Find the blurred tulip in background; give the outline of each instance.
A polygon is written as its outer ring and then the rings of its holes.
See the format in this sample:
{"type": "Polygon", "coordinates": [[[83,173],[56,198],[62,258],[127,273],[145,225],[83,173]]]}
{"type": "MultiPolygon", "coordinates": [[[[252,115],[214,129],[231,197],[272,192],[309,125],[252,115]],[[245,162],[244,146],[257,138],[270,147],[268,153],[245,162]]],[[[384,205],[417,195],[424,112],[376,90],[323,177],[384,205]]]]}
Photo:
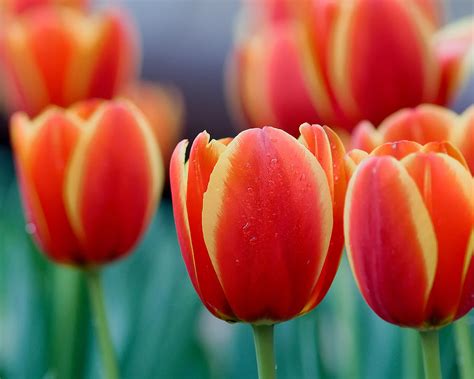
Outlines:
{"type": "Polygon", "coordinates": [[[123,101],[111,102],[93,101],[78,104],[66,110],[53,107],[31,120],[23,113],[14,114],[12,121],[11,133],[29,232],[33,234],[42,249],[53,261],[81,266],[103,264],[120,258],[130,252],[147,226],[155,210],[163,182],[163,168],[160,153],[151,129],[144,117],[133,105],[123,101]]]}
{"type": "Polygon", "coordinates": [[[21,13],[33,9],[37,7],[54,5],[55,6],[64,6],[78,8],[78,9],[85,8],[89,1],[87,0],[0,0],[0,12],[17,13],[21,13]]]}
{"type": "Polygon", "coordinates": [[[387,0],[335,1],[317,0],[296,2],[281,0],[268,0],[260,2],[247,2],[246,12],[238,26],[234,50],[229,58],[228,83],[230,102],[242,126],[274,125],[296,135],[298,125],[305,121],[322,123],[350,131],[363,119],[377,124],[390,114],[401,108],[415,106],[422,103],[449,103],[462,83],[461,62],[472,45],[472,25],[466,22],[455,28],[456,32],[437,33],[442,16],[437,0],[387,0]]]}
{"type": "Polygon", "coordinates": [[[126,13],[117,9],[109,9],[90,15],[70,8],[56,7],[37,7],[23,14],[4,17],[0,37],[0,80],[4,85],[4,99],[8,112],[23,111],[31,116],[35,116],[50,104],[66,107],[77,101],[93,98],[109,99],[115,96],[123,86],[135,78],[139,61],[137,38],[135,31],[126,13]]]}
{"type": "Polygon", "coordinates": [[[424,144],[431,142],[449,141],[461,151],[472,173],[474,173],[474,106],[469,107],[463,114],[459,115],[448,109],[439,106],[423,104],[415,108],[399,110],[388,117],[376,128],[368,121],[361,122],[355,129],[352,135],[351,144],[352,148],[359,149],[370,152],[382,143],[395,142],[401,140],[409,140],[424,144]]]}

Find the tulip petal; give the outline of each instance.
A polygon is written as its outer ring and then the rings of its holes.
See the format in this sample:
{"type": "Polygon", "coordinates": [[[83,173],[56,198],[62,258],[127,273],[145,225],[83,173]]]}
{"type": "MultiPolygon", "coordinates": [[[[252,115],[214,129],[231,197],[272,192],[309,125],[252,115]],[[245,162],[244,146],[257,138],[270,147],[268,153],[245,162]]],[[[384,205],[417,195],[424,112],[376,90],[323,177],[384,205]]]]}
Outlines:
{"type": "Polygon", "coordinates": [[[375,148],[379,145],[383,143],[383,138],[380,134],[378,130],[376,130],[372,123],[368,121],[361,121],[355,128],[352,134],[351,141],[351,147],[354,149],[358,149],[363,150],[369,153],[375,148]]]}
{"type": "Polygon", "coordinates": [[[35,236],[45,253],[57,261],[67,263],[82,263],[82,258],[79,253],[79,243],[72,229],[66,214],[65,205],[62,201],[62,190],[65,181],[66,167],[79,136],[79,128],[78,123],[53,109],[45,113],[32,123],[22,114],[15,115],[12,120],[12,139],[15,150],[17,167],[19,173],[21,190],[28,222],[33,226],[35,236]]]}
{"type": "Polygon", "coordinates": [[[387,115],[403,107],[415,106],[421,102],[431,102],[435,100],[438,88],[439,68],[430,42],[431,30],[428,20],[416,5],[408,1],[395,0],[391,1],[354,1],[345,3],[339,20],[335,28],[331,45],[332,53],[329,57],[329,70],[332,86],[342,107],[352,114],[359,115],[359,119],[366,119],[376,124],[380,123],[387,115]]]}
{"type": "Polygon", "coordinates": [[[420,151],[424,147],[418,143],[411,141],[403,140],[391,143],[386,143],[379,146],[371,152],[370,156],[387,156],[385,155],[391,156],[399,160],[410,154],[420,151]]]}
{"type": "Polygon", "coordinates": [[[88,262],[103,263],[120,257],[129,252],[137,241],[155,210],[157,199],[163,185],[163,168],[159,151],[151,129],[141,113],[130,103],[118,101],[113,103],[107,103],[96,111],[87,124],[83,126],[80,139],[71,160],[67,175],[67,181],[64,194],[69,218],[76,234],[80,239],[88,262]]]}
{"type": "Polygon", "coordinates": [[[170,183],[173,202],[173,209],[177,235],[185,264],[193,285],[197,293],[201,296],[199,286],[197,279],[196,269],[193,254],[193,249],[191,239],[186,203],[187,181],[188,167],[185,163],[185,158],[186,148],[188,144],[188,140],[182,140],[176,147],[172,155],[170,163],[170,183]]]}
{"type": "Polygon", "coordinates": [[[474,194],[472,190],[472,178],[468,170],[456,160],[451,158],[445,154],[423,153],[409,155],[401,161],[410,175],[416,183],[431,217],[436,235],[438,248],[438,260],[436,274],[425,319],[428,325],[439,325],[452,321],[457,311],[462,289],[467,250],[472,231],[472,223],[474,212],[474,194]]]}
{"type": "Polygon", "coordinates": [[[209,134],[206,132],[201,132],[196,138],[192,146],[188,163],[188,174],[186,207],[187,207],[190,231],[192,241],[197,280],[202,298],[206,307],[213,313],[224,319],[235,319],[234,314],[227,301],[222,288],[210,259],[209,254],[204,241],[202,223],[203,196],[208,187],[209,178],[220,155],[225,149],[225,144],[215,140],[209,141],[209,134]]]}
{"type": "Polygon", "coordinates": [[[392,157],[370,157],[361,163],[350,181],[347,193],[344,220],[346,246],[350,262],[358,285],[364,297],[373,310],[386,321],[400,325],[416,327],[421,326],[424,320],[425,309],[432,286],[436,268],[437,256],[437,247],[436,238],[430,216],[416,185],[402,165],[392,157]]]}
{"type": "Polygon", "coordinates": [[[449,139],[452,126],[455,122],[456,118],[456,114],[446,108],[426,104],[410,109],[404,109],[394,113],[385,119],[379,127],[379,132],[384,136],[384,142],[393,142],[401,140],[409,140],[424,144],[434,141],[443,141],[449,139]]]}
{"type": "Polygon", "coordinates": [[[204,237],[209,254],[230,305],[239,319],[249,322],[269,322],[285,320],[296,316],[307,303],[326,258],[332,227],[332,202],[325,174],[318,162],[302,145],[283,131],[272,128],[246,130],[238,135],[221,155],[211,175],[203,204],[203,227],[204,237]]]}
{"type": "MultiPolygon", "coordinates": [[[[335,132],[326,126],[321,128],[314,126],[301,126],[305,131],[301,130],[302,134],[307,133],[310,127],[314,133],[325,133],[329,142],[330,150],[330,163],[332,175],[331,181],[333,189],[332,191],[333,205],[333,228],[327,256],[322,270],[310,299],[304,309],[302,313],[315,307],[324,297],[329,289],[338,269],[342,254],[344,241],[343,232],[343,213],[347,184],[347,179],[344,164],[345,149],[341,141],[335,132]]],[[[314,148],[309,150],[315,154],[319,149],[314,148]]],[[[328,170],[322,164],[327,176],[328,170]]]]}

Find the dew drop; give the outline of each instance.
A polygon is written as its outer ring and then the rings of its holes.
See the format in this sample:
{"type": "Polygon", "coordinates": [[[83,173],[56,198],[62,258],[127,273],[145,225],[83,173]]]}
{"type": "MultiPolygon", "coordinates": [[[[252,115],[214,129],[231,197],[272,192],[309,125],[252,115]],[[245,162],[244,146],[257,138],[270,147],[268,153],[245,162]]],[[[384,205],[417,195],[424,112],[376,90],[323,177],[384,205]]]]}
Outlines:
{"type": "Polygon", "coordinates": [[[242,229],[244,232],[248,230],[250,228],[250,224],[248,221],[242,228],[242,229]]]}
{"type": "Polygon", "coordinates": [[[36,227],[34,223],[27,223],[25,227],[26,232],[29,234],[34,234],[36,231],[36,227]]]}

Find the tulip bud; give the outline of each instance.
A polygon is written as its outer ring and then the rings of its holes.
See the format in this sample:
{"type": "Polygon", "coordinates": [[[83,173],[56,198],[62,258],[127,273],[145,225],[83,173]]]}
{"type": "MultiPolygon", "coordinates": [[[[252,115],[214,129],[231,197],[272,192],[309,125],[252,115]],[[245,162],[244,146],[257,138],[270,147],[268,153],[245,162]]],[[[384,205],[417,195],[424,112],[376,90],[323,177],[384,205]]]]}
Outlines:
{"type": "Polygon", "coordinates": [[[353,272],[362,294],[369,305],[382,319],[394,324],[422,329],[442,326],[461,317],[474,307],[474,181],[461,154],[451,144],[434,142],[423,146],[411,141],[400,142],[381,145],[360,163],[349,182],[347,193],[344,220],[346,247],[353,272]]]}
{"type": "Polygon", "coordinates": [[[132,104],[124,101],[102,102],[80,103],[65,110],[53,106],[31,121],[23,112],[13,115],[11,129],[12,141],[28,227],[47,256],[57,262],[78,265],[93,265],[106,263],[125,256],[134,247],[153,215],[163,182],[163,169],[160,154],[151,129],[144,117],[132,104]]]}
{"type": "Polygon", "coordinates": [[[116,95],[123,85],[131,80],[135,74],[137,63],[136,41],[133,29],[125,14],[115,10],[109,10],[91,16],[72,9],[51,7],[41,7],[17,16],[7,17],[0,33],[0,75],[6,87],[4,93],[8,108],[12,111],[22,110],[32,116],[37,114],[50,104],[66,107],[79,100],[94,98],[109,99],[116,95]]]}
{"type": "Polygon", "coordinates": [[[272,22],[261,22],[260,28],[248,23],[251,27],[247,37],[239,39],[231,59],[228,74],[231,96],[234,107],[243,117],[246,128],[261,124],[272,123],[292,134],[297,135],[296,125],[303,120],[323,123],[351,131],[359,121],[366,119],[373,123],[379,123],[389,114],[401,108],[437,100],[440,80],[440,67],[432,41],[435,28],[439,18],[436,2],[429,0],[379,0],[341,1],[315,0],[298,2],[284,1],[266,2],[255,8],[270,7],[269,14],[275,9],[286,9],[285,15],[272,22]]]}
{"type": "Polygon", "coordinates": [[[467,109],[461,116],[445,108],[438,106],[425,104],[411,109],[403,109],[396,112],[385,119],[376,130],[372,124],[362,121],[354,130],[351,143],[352,148],[359,149],[370,152],[381,144],[403,140],[409,140],[424,144],[431,142],[437,142],[448,141],[457,147],[464,156],[471,171],[474,172],[474,105],[467,109]]]}
{"type": "Polygon", "coordinates": [[[178,238],[191,281],[204,304],[215,316],[225,320],[270,324],[287,320],[308,312],[320,302],[329,288],[338,266],[342,249],[342,212],[346,182],[343,164],[344,149],[336,134],[329,129],[306,124],[301,127],[301,143],[283,131],[269,127],[242,132],[233,140],[210,140],[206,132],[199,134],[192,144],[189,160],[185,163],[186,141],[182,141],[176,148],[171,160],[170,173],[174,212],[178,238]]]}

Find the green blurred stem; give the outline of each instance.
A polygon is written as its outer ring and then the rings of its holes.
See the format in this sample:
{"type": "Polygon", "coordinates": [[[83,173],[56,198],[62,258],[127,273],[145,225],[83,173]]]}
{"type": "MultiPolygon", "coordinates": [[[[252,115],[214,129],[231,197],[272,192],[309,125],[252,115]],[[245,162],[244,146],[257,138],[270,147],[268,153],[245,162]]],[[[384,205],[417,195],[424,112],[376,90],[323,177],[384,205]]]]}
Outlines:
{"type": "Polygon", "coordinates": [[[88,287],[94,318],[94,324],[101,352],[104,370],[106,379],[117,379],[119,378],[117,361],[112,343],[106,314],[103,291],[101,281],[100,271],[96,268],[90,268],[85,270],[88,287]]]}
{"type": "Polygon", "coordinates": [[[455,336],[456,340],[457,359],[462,379],[469,379],[474,378],[474,354],[472,348],[472,340],[470,327],[468,321],[468,317],[466,316],[454,323],[455,336]]]}
{"type": "Polygon", "coordinates": [[[273,325],[258,325],[252,324],[257,362],[259,379],[276,379],[276,371],[273,342],[273,325]]]}
{"type": "Polygon", "coordinates": [[[441,370],[440,360],[439,345],[439,341],[438,330],[433,330],[421,331],[420,329],[419,334],[420,334],[423,353],[425,376],[426,379],[442,379],[441,370]]]}

